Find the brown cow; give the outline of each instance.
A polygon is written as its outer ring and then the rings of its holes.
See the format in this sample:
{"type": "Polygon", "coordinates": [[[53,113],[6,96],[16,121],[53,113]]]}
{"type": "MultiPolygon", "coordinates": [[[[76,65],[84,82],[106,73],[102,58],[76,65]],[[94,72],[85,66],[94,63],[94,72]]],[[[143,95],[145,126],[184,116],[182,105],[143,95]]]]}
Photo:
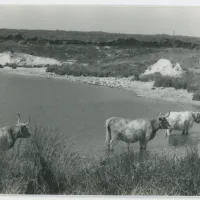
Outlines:
{"type": "Polygon", "coordinates": [[[116,142],[120,140],[125,142],[129,144],[131,143],[140,142],[140,150],[145,149],[146,149],[147,143],[155,137],[156,133],[159,129],[167,129],[171,127],[166,119],[169,116],[170,112],[165,115],[159,114],[159,115],[152,119],[136,119],[134,120],[115,117],[112,117],[106,120],[105,127],[106,125],[106,140],[105,142],[107,146],[108,151],[113,150],[113,147],[116,142]]]}

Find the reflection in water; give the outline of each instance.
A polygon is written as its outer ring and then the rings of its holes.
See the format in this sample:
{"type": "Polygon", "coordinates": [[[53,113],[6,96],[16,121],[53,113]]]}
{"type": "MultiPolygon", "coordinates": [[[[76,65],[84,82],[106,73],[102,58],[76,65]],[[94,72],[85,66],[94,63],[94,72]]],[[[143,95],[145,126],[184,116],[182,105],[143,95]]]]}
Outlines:
{"type": "Polygon", "coordinates": [[[193,147],[197,145],[199,141],[200,138],[196,137],[196,136],[191,134],[187,135],[175,134],[173,134],[169,136],[168,139],[168,145],[171,146],[179,147],[182,146],[188,146],[193,147]]]}

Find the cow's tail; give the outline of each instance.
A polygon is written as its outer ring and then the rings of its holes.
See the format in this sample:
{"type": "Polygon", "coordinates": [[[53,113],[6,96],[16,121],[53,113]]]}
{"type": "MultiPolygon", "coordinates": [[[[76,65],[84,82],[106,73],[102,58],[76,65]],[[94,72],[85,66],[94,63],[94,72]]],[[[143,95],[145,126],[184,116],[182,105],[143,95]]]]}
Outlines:
{"type": "Polygon", "coordinates": [[[105,145],[106,145],[108,151],[110,151],[110,142],[112,138],[111,134],[111,130],[110,123],[112,120],[112,118],[108,118],[110,119],[107,119],[105,123],[106,133],[105,145]]]}

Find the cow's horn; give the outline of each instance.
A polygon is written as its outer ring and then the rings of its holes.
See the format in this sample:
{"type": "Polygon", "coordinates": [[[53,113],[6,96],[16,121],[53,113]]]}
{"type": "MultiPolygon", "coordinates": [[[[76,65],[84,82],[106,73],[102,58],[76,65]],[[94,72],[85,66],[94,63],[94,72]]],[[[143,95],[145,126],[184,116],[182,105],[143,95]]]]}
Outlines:
{"type": "Polygon", "coordinates": [[[167,117],[170,115],[170,109],[169,112],[164,116],[167,117]]]}
{"type": "Polygon", "coordinates": [[[20,122],[20,117],[21,119],[19,111],[17,114],[18,118],[17,122],[19,125],[20,122]]]}
{"type": "Polygon", "coordinates": [[[27,126],[30,122],[30,117],[29,115],[28,122],[23,125],[27,126]]]}

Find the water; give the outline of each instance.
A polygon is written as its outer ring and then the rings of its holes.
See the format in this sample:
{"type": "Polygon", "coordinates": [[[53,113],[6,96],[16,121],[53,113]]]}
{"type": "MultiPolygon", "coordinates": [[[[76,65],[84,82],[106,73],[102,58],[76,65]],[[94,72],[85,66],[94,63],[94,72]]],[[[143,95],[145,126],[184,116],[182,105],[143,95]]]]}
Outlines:
{"type": "MultiPolygon", "coordinates": [[[[129,118],[152,117],[161,112],[166,112],[169,110],[177,111],[186,110],[194,110],[198,109],[189,105],[185,105],[163,101],[151,100],[133,96],[133,92],[121,91],[121,90],[70,82],[61,80],[44,79],[39,77],[29,77],[16,75],[0,74],[0,90],[1,94],[0,103],[0,119],[1,125],[7,125],[16,123],[17,118],[16,113],[20,112],[23,120],[27,120],[29,115],[31,116],[31,124],[43,124],[54,129],[58,128],[61,133],[63,138],[70,137],[75,141],[75,147],[79,152],[97,156],[102,154],[104,145],[105,135],[104,123],[106,119],[112,116],[126,117],[129,118]]],[[[178,133],[172,136],[167,141],[164,137],[164,130],[158,131],[156,137],[148,144],[147,148],[151,149],[156,148],[164,148],[172,146],[179,146],[186,143],[193,145],[196,144],[199,130],[199,125],[195,124],[189,136],[185,138],[178,133]]],[[[124,146],[122,141],[117,147],[117,151],[121,151],[124,146]]],[[[132,149],[137,148],[138,144],[133,144],[132,149]]]]}

